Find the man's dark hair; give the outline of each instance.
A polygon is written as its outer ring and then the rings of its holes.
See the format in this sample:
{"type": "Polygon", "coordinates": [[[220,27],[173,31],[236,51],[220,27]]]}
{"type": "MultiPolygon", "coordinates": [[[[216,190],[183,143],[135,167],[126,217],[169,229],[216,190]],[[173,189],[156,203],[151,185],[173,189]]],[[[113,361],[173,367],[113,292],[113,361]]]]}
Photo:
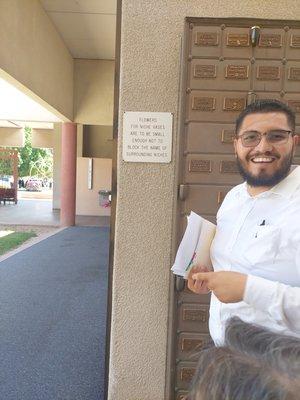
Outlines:
{"type": "Polygon", "coordinates": [[[288,123],[293,133],[295,129],[295,114],[290,107],[283,103],[277,100],[273,99],[262,99],[254,102],[248,105],[241,113],[238,117],[236,121],[236,134],[238,134],[240,128],[246,116],[252,114],[279,112],[283,113],[286,115],[288,123]]]}

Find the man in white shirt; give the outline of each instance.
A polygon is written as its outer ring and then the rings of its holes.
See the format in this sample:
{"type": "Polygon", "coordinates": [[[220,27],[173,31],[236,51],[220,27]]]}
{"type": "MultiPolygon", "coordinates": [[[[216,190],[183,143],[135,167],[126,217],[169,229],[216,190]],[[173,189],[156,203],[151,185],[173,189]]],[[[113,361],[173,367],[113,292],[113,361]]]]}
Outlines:
{"type": "Polygon", "coordinates": [[[260,324],[276,332],[300,336],[300,166],[293,167],[292,162],[298,138],[295,134],[295,115],[285,104],[274,100],[260,100],[248,106],[241,114],[236,122],[236,135],[234,146],[239,170],[245,181],[231,190],[227,195],[217,215],[217,230],[211,249],[211,258],[215,272],[202,272],[203,266],[195,267],[189,275],[188,287],[196,293],[212,292],[210,311],[210,332],[215,344],[223,344],[225,323],[231,316],[237,316],[247,322],[260,324]]]}

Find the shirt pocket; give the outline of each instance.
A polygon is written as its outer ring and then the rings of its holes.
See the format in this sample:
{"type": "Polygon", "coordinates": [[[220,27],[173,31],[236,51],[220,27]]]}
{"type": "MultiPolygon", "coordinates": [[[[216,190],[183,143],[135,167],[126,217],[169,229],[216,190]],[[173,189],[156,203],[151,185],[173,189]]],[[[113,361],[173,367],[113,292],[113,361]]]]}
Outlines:
{"type": "Polygon", "coordinates": [[[254,235],[250,238],[248,246],[246,248],[244,256],[251,265],[262,263],[274,263],[280,244],[281,230],[279,227],[268,225],[263,225],[261,226],[257,226],[254,235]]]}

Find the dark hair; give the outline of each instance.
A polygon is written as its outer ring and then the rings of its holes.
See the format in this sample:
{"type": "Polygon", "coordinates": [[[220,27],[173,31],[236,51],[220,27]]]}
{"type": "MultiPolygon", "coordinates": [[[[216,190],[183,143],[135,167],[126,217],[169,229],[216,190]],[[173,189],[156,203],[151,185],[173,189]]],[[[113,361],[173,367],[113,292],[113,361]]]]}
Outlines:
{"type": "Polygon", "coordinates": [[[300,340],[293,337],[271,332],[262,327],[246,323],[238,318],[232,318],[227,324],[225,336],[225,345],[221,347],[211,347],[200,352],[197,369],[193,379],[191,388],[187,400],[295,400],[299,399],[300,387],[299,383],[300,369],[300,340]]]}
{"type": "Polygon", "coordinates": [[[193,378],[192,387],[188,396],[188,400],[288,400],[297,400],[299,392],[297,392],[297,380],[292,380],[285,374],[280,374],[277,369],[257,358],[234,350],[228,347],[214,347],[201,352],[196,372],[193,378]]]}
{"type": "Polygon", "coordinates": [[[260,358],[265,362],[281,371],[283,374],[288,372],[291,377],[300,377],[300,339],[295,337],[283,334],[270,332],[270,331],[258,325],[246,323],[236,317],[230,319],[227,325],[225,333],[225,343],[228,347],[248,355],[260,358]]]}
{"type": "Polygon", "coordinates": [[[295,129],[295,114],[289,106],[277,100],[273,99],[262,99],[254,102],[248,105],[241,113],[238,117],[236,121],[236,134],[238,133],[241,126],[246,116],[252,114],[261,113],[280,112],[285,114],[287,118],[288,123],[293,133],[295,129]]]}

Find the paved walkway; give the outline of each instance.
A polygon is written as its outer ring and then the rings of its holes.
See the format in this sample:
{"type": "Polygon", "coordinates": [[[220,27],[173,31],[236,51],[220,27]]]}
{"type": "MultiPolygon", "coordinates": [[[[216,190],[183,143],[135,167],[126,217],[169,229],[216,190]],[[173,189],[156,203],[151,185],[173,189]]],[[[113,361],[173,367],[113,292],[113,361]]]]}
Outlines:
{"type": "Polygon", "coordinates": [[[104,400],[103,390],[106,317],[107,275],[109,240],[109,227],[72,227],[64,230],[5,260],[0,263],[0,355],[0,400],[104,400]]]}
{"type": "MultiPolygon", "coordinates": [[[[17,204],[11,203],[5,203],[7,204],[0,203],[0,225],[5,225],[9,224],[14,225],[38,225],[59,226],[60,220],[59,210],[52,210],[52,201],[47,199],[20,199],[17,204]]],[[[110,217],[84,216],[76,216],[76,225],[83,226],[109,226],[110,221],[110,217]]]]}

